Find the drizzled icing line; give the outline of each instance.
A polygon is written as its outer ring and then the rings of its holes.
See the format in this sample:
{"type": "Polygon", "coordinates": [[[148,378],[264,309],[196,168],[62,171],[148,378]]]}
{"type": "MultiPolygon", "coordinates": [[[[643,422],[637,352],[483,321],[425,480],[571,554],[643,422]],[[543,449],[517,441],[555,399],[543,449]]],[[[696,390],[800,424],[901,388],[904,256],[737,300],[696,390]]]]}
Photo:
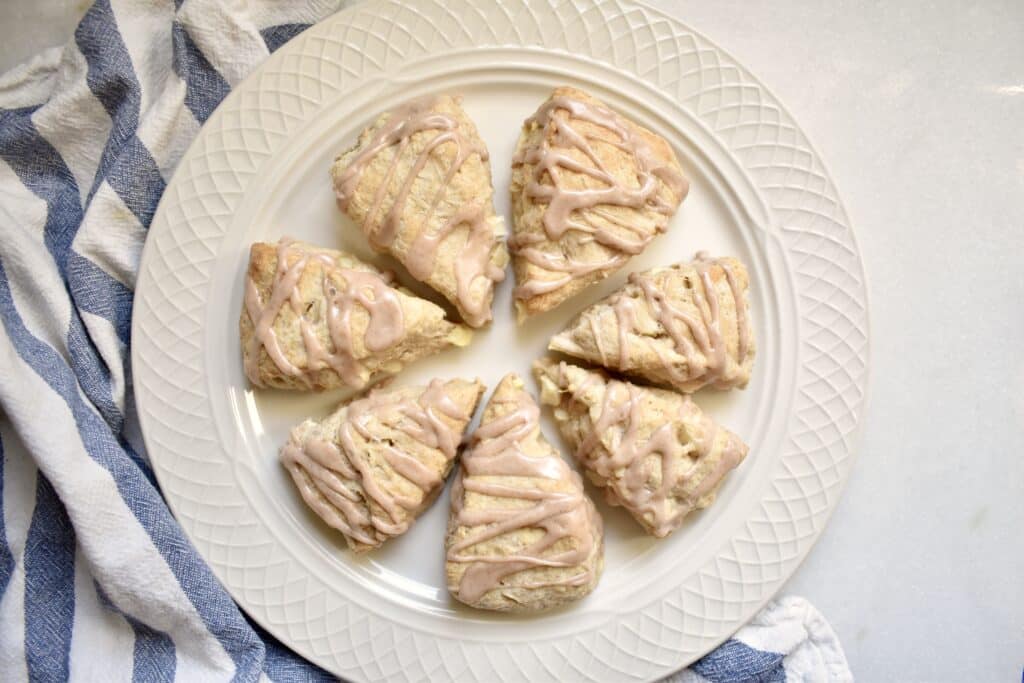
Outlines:
{"type": "Polygon", "coordinates": [[[372,247],[384,251],[392,248],[404,221],[412,220],[404,215],[408,198],[415,182],[431,158],[440,159],[438,152],[444,145],[454,145],[455,155],[439,187],[422,218],[405,260],[411,276],[428,282],[436,266],[438,250],[446,238],[460,226],[468,225],[467,239],[455,257],[456,301],[468,325],[479,326],[490,320],[489,297],[473,295],[488,289],[505,278],[505,272],[491,262],[491,252],[497,242],[483,202],[462,205],[443,223],[432,228],[431,223],[450,183],[469,158],[476,154],[486,164],[489,154],[482,143],[463,134],[456,118],[446,113],[433,110],[439,100],[435,96],[415,99],[391,111],[366,145],[335,178],[335,189],[339,207],[347,212],[366,169],[383,150],[394,149],[394,155],[374,196],[362,224],[372,247]],[[397,177],[401,159],[415,134],[435,132],[413,163],[404,179],[397,177]],[[388,189],[394,181],[399,186],[393,202],[376,226],[388,189]],[[488,280],[482,288],[476,284],[480,278],[488,280]]]}
{"type": "Polygon", "coordinates": [[[670,217],[687,192],[688,183],[675,167],[658,159],[642,136],[620,115],[598,104],[589,103],[566,95],[552,96],[524,125],[542,127],[540,145],[520,150],[513,159],[513,167],[529,163],[532,167],[524,191],[527,197],[547,203],[542,220],[544,235],[518,235],[509,240],[509,247],[517,255],[544,270],[565,274],[555,280],[526,282],[516,288],[514,295],[522,300],[560,288],[574,278],[594,271],[619,268],[629,256],[640,253],[656,234],[664,231],[670,217]],[[637,170],[637,187],[630,187],[615,176],[603,163],[591,144],[593,139],[572,125],[573,120],[583,121],[606,128],[618,137],[618,141],[604,141],[631,155],[637,170]],[[586,262],[542,251],[533,246],[546,240],[557,241],[569,230],[580,232],[612,252],[604,261],[586,262]],[[621,219],[600,206],[610,206],[650,211],[651,225],[635,224],[621,219]],[[602,182],[602,187],[570,189],[562,177],[563,172],[582,174],[602,182]],[[664,184],[676,199],[666,202],[660,191],[664,184]],[[595,217],[619,229],[613,230],[594,222],[595,217]],[[583,154],[587,161],[581,161],[570,153],[574,150],[583,154]],[[563,118],[554,115],[560,110],[568,112],[563,118]]]}
{"type": "MultiPolygon", "coordinates": [[[[643,422],[642,387],[609,378],[605,384],[598,415],[593,419],[586,437],[581,425],[579,442],[575,455],[595,483],[604,488],[609,504],[623,506],[657,537],[665,537],[678,527],[686,515],[700,505],[702,501],[746,455],[746,447],[736,436],[721,428],[701,411],[689,396],[680,396],[683,400],[675,419],[658,426],[646,437],[639,432],[643,422]],[[649,460],[653,455],[659,464],[658,475],[654,476],[649,460]],[[696,477],[700,477],[696,487],[687,492],[687,485],[696,477]],[[713,459],[714,465],[709,469],[704,464],[713,459]],[[685,429],[685,439],[681,438],[680,429],[685,429]],[[610,435],[618,432],[618,439],[610,435]]],[[[591,405],[582,397],[593,381],[602,377],[596,373],[587,373],[581,383],[575,387],[567,373],[568,365],[563,362],[558,365],[555,379],[561,388],[570,390],[571,399],[583,406],[591,405]]]]}
{"type": "MultiPolygon", "coordinates": [[[[685,358],[685,371],[666,357],[654,340],[642,337],[658,355],[666,373],[674,384],[690,391],[708,384],[721,388],[729,388],[744,380],[744,364],[748,356],[752,337],[745,293],[740,287],[727,258],[712,258],[705,252],[698,252],[691,265],[698,281],[691,288],[696,315],[672,303],[651,273],[632,273],[628,282],[638,287],[650,311],[672,341],[676,352],[685,358]],[[710,273],[715,266],[723,272],[734,305],[737,337],[737,349],[735,357],[728,352],[723,334],[721,310],[723,303],[710,273]]],[[[618,333],[619,369],[629,370],[628,345],[636,324],[635,300],[621,291],[609,300],[615,315],[618,333]]]]}
{"type": "MultiPolygon", "coordinates": [[[[470,448],[462,457],[460,471],[452,491],[453,524],[471,529],[464,538],[451,544],[447,552],[447,561],[467,564],[456,591],[456,598],[472,605],[492,590],[505,587],[504,578],[525,570],[548,567],[567,568],[583,564],[591,555],[600,536],[600,519],[584,492],[578,475],[558,456],[530,456],[524,450],[524,442],[539,438],[539,409],[524,391],[519,391],[511,401],[511,411],[482,425],[473,436],[470,448]],[[513,555],[473,554],[467,551],[480,544],[529,527],[540,529],[544,535],[513,555]],[[533,503],[526,507],[505,507],[470,510],[463,505],[466,492],[533,503]],[[575,482],[572,491],[550,491],[529,480],[517,486],[493,481],[505,477],[575,482]],[[563,539],[575,539],[574,549],[548,552],[563,539]]],[[[521,588],[586,585],[592,578],[592,569],[583,566],[579,572],[554,581],[513,584],[521,588]]]]}
{"type": "Polygon", "coordinates": [[[280,454],[281,461],[289,471],[304,500],[325,522],[357,543],[374,547],[406,531],[423,508],[431,502],[443,484],[444,469],[432,467],[413,454],[383,440],[389,431],[399,431],[426,447],[439,451],[447,462],[454,460],[461,432],[445,423],[444,417],[464,426],[470,418],[448,395],[444,380],[434,380],[418,397],[410,397],[400,391],[372,391],[369,395],[346,405],[344,419],[334,435],[325,435],[315,429],[311,432],[302,426],[295,429],[280,454]],[[401,494],[394,483],[374,472],[368,449],[359,440],[382,445],[383,458],[394,475],[414,485],[422,495],[401,494]],[[371,514],[370,501],[380,508],[381,514],[371,514]]]}
{"type": "Polygon", "coordinates": [[[363,345],[369,352],[379,352],[391,347],[404,336],[403,310],[397,293],[383,276],[375,272],[343,268],[331,255],[295,248],[301,256],[289,266],[289,257],[294,240],[282,238],[277,246],[277,266],[268,299],[264,301],[251,273],[246,278],[245,309],[254,328],[245,353],[245,369],[248,379],[257,387],[265,386],[259,374],[260,353],[263,349],[283,374],[300,379],[308,387],[312,387],[314,374],[329,367],[349,386],[364,386],[370,373],[355,355],[351,313],[357,305],[368,313],[368,325],[363,337],[363,345]],[[328,336],[334,349],[329,352],[318,336],[314,322],[307,317],[307,307],[299,289],[299,282],[306,268],[314,263],[318,263],[323,270],[322,284],[328,336]],[[298,320],[306,358],[305,370],[290,361],[280,345],[272,325],[286,304],[298,320]]]}

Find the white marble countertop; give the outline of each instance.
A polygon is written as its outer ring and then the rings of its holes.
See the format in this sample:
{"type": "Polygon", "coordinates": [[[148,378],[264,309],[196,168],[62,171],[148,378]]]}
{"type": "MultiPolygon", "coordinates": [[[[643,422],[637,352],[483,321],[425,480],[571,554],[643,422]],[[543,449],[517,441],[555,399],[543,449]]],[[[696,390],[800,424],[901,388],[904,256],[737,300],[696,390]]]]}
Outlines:
{"type": "Polygon", "coordinates": [[[854,673],[863,681],[1019,681],[1024,660],[1024,457],[1024,292],[1024,5],[1017,0],[965,3],[842,1],[812,9],[809,3],[687,2],[657,3],[712,38],[760,77],[784,102],[818,148],[843,197],[859,239],[869,281],[872,334],[871,387],[856,467],[827,530],[785,590],[808,597],[829,619],[841,637],[854,673]]]}
{"type": "MultiPolygon", "coordinates": [[[[1024,454],[1024,334],[1024,4],[1017,0],[991,0],[981,3],[842,1],[811,8],[811,3],[667,0],[654,3],[710,37],[758,75],[784,102],[819,149],[834,178],[855,225],[869,277],[872,326],[872,383],[856,468],[827,531],[784,591],[806,596],[826,615],[842,638],[854,674],[863,681],[1018,681],[1024,661],[1024,454]]],[[[4,0],[0,5],[0,72],[69,35],[88,3],[53,0],[4,0]]]]}

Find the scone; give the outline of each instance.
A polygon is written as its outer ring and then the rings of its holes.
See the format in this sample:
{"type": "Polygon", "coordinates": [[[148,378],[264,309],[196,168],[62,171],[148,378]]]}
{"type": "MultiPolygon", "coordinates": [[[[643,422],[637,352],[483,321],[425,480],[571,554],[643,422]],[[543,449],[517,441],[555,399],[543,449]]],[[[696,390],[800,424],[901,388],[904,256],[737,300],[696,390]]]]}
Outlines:
{"type": "Polygon", "coordinates": [[[469,449],[463,454],[451,495],[452,509],[448,530],[446,572],[449,591],[458,600],[476,608],[520,612],[541,610],[579,599],[593,590],[603,569],[603,522],[583,490],[582,481],[539,432],[539,408],[516,375],[510,374],[501,381],[486,407],[469,449]]]}
{"type": "Polygon", "coordinates": [[[508,261],[503,222],[495,215],[488,152],[475,127],[462,108],[460,98],[441,96],[416,99],[380,116],[370,127],[363,131],[356,145],[337,158],[331,171],[339,207],[361,226],[374,249],[391,254],[407,268],[411,275],[437,290],[456,306],[465,323],[477,328],[489,322],[495,282],[503,280],[508,261]]]}
{"type": "Polygon", "coordinates": [[[394,374],[407,363],[451,346],[466,346],[473,335],[470,329],[447,321],[441,308],[395,285],[375,268],[346,253],[285,239],[276,244],[256,243],[251,246],[243,309],[239,320],[245,372],[253,386],[303,390],[344,387],[363,388],[377,375],[394,374]]]}
{"type": "Polygon", "coordinates": [[[611,379],[604,373],[545,358],[535,362],[534,370],[541,388],[541,403],[554,407],[553,413],[561,431],[592,483],[604,489],[609,504],[623,506],[652,536],[665,537],[679,527],[687,514],[712,504],[724,477],[744,459],[748,449],[738,436],[719,426],[704,414],[688,396],[667,390],[649,388],[611,379]]]}
{"type": "Polygon", "coordinates": [[[733,258],[711,258],[701,251],[694,261],[632,274],[627,284],[612,295],[586,309],[571,322],[567,329],[552,338],[547,348],[568,354],[625,374],[672,386],[684,392],[693,392],[705,386],[721,389],[742,388],[748,384],[756,350],[747,301],[748,275],[743,264],[733,258]]]}
{"type": "Polygon", "coordinates": [[[478,380],[453,379],[448,381],[434,380],[427,387],[415,386],[372,390],[367,396],[341,405],[334,413],[320,423],[309,419],[293,429],[286,445],[281,449],[280,460],[292,477],[304,500],[327,524],[343,533],[351,549],[362,552],[381,546],[387,539],[403,534],[438,495],[454,461],[459,442],[476,409],[484,387],[478,380]]]}
{"type": "Polygon", "coordinates": [[[662,138],[609,109],[598,100],[578,89],[559,87],[524,124],[513,161],[510,197],[515,228],[509,242],[517,284],[514,295],[519,320],[548,310],[622,267],[632,255],[640,253],[658,233],[662,232],[687,193],[688,183],[669,144],[662,138]]]}

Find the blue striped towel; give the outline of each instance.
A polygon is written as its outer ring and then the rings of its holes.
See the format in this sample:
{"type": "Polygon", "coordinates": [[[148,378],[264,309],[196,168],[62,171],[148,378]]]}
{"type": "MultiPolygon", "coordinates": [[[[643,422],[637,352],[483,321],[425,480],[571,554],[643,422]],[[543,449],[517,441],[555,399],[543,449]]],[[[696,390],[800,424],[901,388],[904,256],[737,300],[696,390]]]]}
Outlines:
{"type": "MultiPolygon", "coordinates": [[[[0,78],[0,576],[0,671],[4,680],[318,680],[331,678],[287,649],[246,619],[191,545],[163,502],[144,452],[134,412],[128,349],[133,290],[142,246],[159,199],[183,151],[222,98],[268,54],[304,28],[338,8],[329,0],[223,2],[219,0],[99,0],[88,10],[67,46],[51,49],[0,78]]],[[[825,620],[802,599],[792,598],[773,603],[750,625],[690,669],[675,676],[674,681],[843,680],[851,678],[841,648],[825,620]]]]}

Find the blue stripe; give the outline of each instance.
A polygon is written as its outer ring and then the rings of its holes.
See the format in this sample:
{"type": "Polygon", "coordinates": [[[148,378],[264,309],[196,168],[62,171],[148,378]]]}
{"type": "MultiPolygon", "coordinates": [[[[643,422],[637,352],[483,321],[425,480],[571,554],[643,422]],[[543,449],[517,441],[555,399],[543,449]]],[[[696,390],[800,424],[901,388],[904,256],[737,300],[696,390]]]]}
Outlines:
{"type": "Polygon", "coordinates": [[[67,341],[68,349],[77,377],[78,383],[93,405],[100,413],[115,434],[119,434],[123,427],[123,417],[113,398],[111,374],[88,334],[78,312],[74,311],[70,319],[67,341]]]}
{"type": "MultiPolygon", "coordinates": [[[[86,272],[79,267],[71,273],[75,279],[69,279],[68,264],[82,258],[74,253],[71,246],[82,220],[79,191],[73,176],[59,153],[38,131],[31,119],[32,109],[0,111],[0,155],[11,167],[24,185],[47,203],[47,214],[44,229],[44,243],[65,279],[70,296],[76,303],[101,301],[120,284],[104,272],[100,277],[95,270],[86,272]]],[[[78,311],[71,308],[68,334],[68,347],[76,372],[81,376],[83,389],[116,433],[120,432],[123,420],[112,394],[110,372],[86,332],[78,311]]],[[[130,310],[125,318],[107,318],[115,328],[124,330],[127,336],[130,323],[130,310]]],[[[84,308],[95,307],[95,303],[88,303],[84,308]]]]}
{"type": "Polygon", "coordinates": [[[90,296],[82,298],[79,304],[80,309],[105,319],[113,325],[120,341],[127,347],[130,342],[130,334],[133,299],[133,292],[89,260],[72,251],[68,259],[66,272],[69,280],[74,281],[77,286],[90,292],[90,296]]]}
{"type": "Polygon", "coordinates": [[[121,149],[119,154],[111,160],[109,166],[101,167],[103,178],[112,188],[145,229],[149,227],[155,214],[160,198],[165,190],[166,184],[158,168],[155,160],[139,138],[133,135],[121,149]]]}
{"type": "Polygon", "coordinates": [[[95,590],[100,604],[106,609],[123,617],[133,630],[135,638],[133,653],[133,681],[144,683],[163,681],[173,681],[176,668],[176,649],[172,639],[166,634],[150,627],[124,612],[113,602],[98,583],[94,581],[95,590]]]}
{"type": "Polygon", "coordinates": [[[126,620],[132,627],[135,634],[135,641],[133,651],[133,670],[132,681],[138,683],[155,683],[159,681],[173,682],[176,669],[176,653],[173,641],[165,634],[149,627],[132,617],[125,615],[126,620]]]}
{"type": "Polygon", "coordinates": [[[273,52],[303,31],[308,28],[311,24],[301,23],[289,23],[269,27],[260,31],[261,36],[266,44],[268,51],[273,52]]]}
{"type": "MultiPolygon", "coordinates": [[[[24,185],[47,203],[47,215],[44,230],[44,243],[64,277],[71,298],[81,309],[103,317],[111,323],[125,347],[122,363],[126,376],[129,370],[127,349],[130,339],[132,292],[72,249],[71,245],[82,219],[78,186],[61,156],[39,132],[31,118],[34,108],[15,110],[0,110],[0,155],[11,167],[24,185]]],[[[84,392],[117,435],[123,428],[123,416],[114,399],[110,371],[87,333],[78,310],[71,308],[69,319],[67,346],[84,392]]],[[[154,476],[148,462],[130,450],[136,463],[152,482],[154,476]]]]}
{"type": "Polygon", "coordinates": [[[247,616],[247,620],[266,646],[266,655],[263,671],[270,679],[276,683],[295,681],[302,681],[312,683],[334,683],[339,680],[330,674],[300,657],[285,646],[255,622],[251,621],[247,616]]]}
{"type": "Polygon", "coordinates": [[[46,201],[48,210],[44,231],[44,243],[60,269],[64,271],[66,260],[83,216],[77,184],[71,172],[58,152],[38,131],[31,118],[36,108],[0,110],[0,156],[10,165],[21,181],[30,191],[46,201]]]}
{"type": "Polygon", "coordinates": [[[87,203],[91,201],[101,182],[106,180],[144,227],[149,226],[165,184],[154,159],[136,135],[140,119],[141,87],[134,72],[130,56],[119,33],[109,0],[96,0],[78,25],[75,34],[76,43],[87,62],[87,83],[91,91],[104,107],[112,121],[112,128],[101,158],[93,185],[88,195],[87,203]]]}
{"type": "Polygon", "coordinates": [[[691,666],[691,670],[713,683],[786,683],[786,674],[783,665],[784,655],[777,653],[754,649],[737,640],[730,639],[691,666]]]}
{"type": "Polygon", "coordinates": [[[144,477],[108,426],[82,400],[74,373],[52,347],[33,336],[25,326],[13,302],[2,260],[0,258],[0,317],[18,354],[66,403],[74,418],[85,449],[94,460],[110,472],[125,503],[148,534],[211,634],[217,637],[236,666],[236,679],[255,680],[262,668],[265,649],[205,563],[201,561],[151,483],[144,477]]]}
{"type": "Polygon", "coordinates": [[[5,521],[3,511],[4,474],[7,458],[4,451],[2,437],[0,437],[0,600],[1,602],[12,575],[15,565],[14,557],[6,537],[5,521]]]}
{"type": "Polygon", "coordinates": [[[37,477],[36,502],[28,533],[24,555],[25,583],[24,606],[25,652],[29,681],[65,681],[68,677],[75,599],[74,573],[75,569],[75,533],[63,505],[48,480],[39,472],[37,477]]]}
{"type": "Polygon", "coordinates": [[[197,121],[203,124],[230,91],[230,85],[209,62],[195,44],[188,32],[179,22],[175,21],[172,30],[173,52],[173,69],[186,85],[185,103],[197,121]]]}

